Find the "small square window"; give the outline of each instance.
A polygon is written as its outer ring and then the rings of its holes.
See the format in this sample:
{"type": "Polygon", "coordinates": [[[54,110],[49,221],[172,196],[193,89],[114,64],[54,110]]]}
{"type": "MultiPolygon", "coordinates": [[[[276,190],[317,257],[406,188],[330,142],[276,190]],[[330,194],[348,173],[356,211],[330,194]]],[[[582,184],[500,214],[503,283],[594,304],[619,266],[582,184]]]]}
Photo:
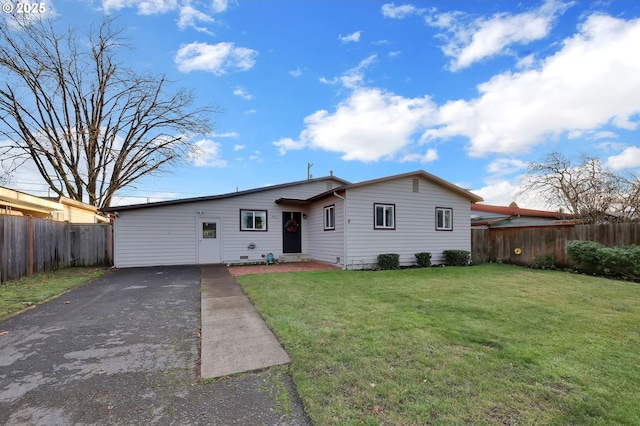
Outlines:
{"type": "Polygon", "coordinates": [[[436,208],[436,230],[452,230],[452,208],[436,208]]]}
{"type": "Polygon", "coordinates": [[[395,229],[395,205],[391,204],[374,204],[374,229],[395,229]]]}
{"type": "Polygon", "coordinates": [[[213,239],[217,238],[217,227],[215,222],[203,222],[202,225],[202,238],[205,239],[213,239]]]}
{"type": "Polygon", "coordinates": [[[240,227],[241,231],[267,231],[267,211],[261,210],[240,210],[240,227]]]}
{"type": "Polygon", "coordinates": [[[332,206],[328,206],[324,207],[324,230],[334,230],[335,228],[335,205],[330,205],[332,206]]]}

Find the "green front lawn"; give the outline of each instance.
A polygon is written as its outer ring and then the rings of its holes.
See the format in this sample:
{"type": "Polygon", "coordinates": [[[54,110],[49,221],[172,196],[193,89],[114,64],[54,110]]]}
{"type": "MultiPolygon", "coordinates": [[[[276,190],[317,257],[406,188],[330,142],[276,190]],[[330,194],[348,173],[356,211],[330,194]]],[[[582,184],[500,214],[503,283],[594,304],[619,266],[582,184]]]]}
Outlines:
{"type": "Polygon", "coordinates": [[[237,279],[277,335],[292,358],[290,370],[309,415],[317,425],[338,424],[474,424],[536,424],[579,425],[640,424],[640,285],[561,272],[541,271],[506,265],[472,266],[373,272],[333,271],[247,275],[237,279]]]}
{"type": "Polygon", "coordinates": [[[0,284],[0,321],[25,309],[59,296],[102,275],[106,272],[106,268],[75,267],[35,275],[7,282],[0,284]]]}

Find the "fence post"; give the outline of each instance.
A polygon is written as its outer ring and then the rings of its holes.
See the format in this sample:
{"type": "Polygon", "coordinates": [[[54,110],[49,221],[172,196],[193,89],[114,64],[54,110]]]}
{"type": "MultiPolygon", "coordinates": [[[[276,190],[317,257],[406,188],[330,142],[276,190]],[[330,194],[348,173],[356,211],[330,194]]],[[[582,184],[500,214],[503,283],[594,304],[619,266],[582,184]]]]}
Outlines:
{"type": "Polygon", "coordinates": [[[28,224],[29,230],[28,228],[29,240],[29,265],[28,276],[33,275],[34,263],[34,249],[33,245],[34,239],[33,224],[33,219],[30,214],[28,217],[28,224]]]}
{"type": "Polygon", "coordinates": [[[67,248],[66,252],[67,262],[68,267],[76,266],[73,263],[72,259],[71,238],[71,232],[73,232],[71,223],[67,220],[66,222],[65,220],[66,228],[66,233],[67,239],[66,244],[67,248]]]}

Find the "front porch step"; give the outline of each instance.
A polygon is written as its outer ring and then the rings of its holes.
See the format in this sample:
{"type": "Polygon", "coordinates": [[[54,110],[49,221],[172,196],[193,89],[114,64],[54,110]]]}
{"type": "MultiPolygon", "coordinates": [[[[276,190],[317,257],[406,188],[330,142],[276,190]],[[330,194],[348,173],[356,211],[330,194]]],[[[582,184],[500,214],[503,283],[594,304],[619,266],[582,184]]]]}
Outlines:
{"type": "Polygon", "coordinates": [[[277,259],[279,263],[299,262],[312,261],[313,259],[312,257],[306,254],[284,254],[280,256],[277,259]]]}

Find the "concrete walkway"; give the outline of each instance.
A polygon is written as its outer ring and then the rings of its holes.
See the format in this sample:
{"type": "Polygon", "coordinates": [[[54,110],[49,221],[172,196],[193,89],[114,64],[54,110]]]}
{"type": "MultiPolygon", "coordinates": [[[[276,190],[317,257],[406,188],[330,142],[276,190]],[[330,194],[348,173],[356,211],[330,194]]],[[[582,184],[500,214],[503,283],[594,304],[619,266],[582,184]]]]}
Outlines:
{"type": "Polygon", "coordinates": [[[232,374],[260,369],[290,362],[290,358],[237,283],[225,267],[221,265],[201,266],[201,317],[202,321],[201,340],[201,375],[203,379],[220,377],[232,374]]]}

